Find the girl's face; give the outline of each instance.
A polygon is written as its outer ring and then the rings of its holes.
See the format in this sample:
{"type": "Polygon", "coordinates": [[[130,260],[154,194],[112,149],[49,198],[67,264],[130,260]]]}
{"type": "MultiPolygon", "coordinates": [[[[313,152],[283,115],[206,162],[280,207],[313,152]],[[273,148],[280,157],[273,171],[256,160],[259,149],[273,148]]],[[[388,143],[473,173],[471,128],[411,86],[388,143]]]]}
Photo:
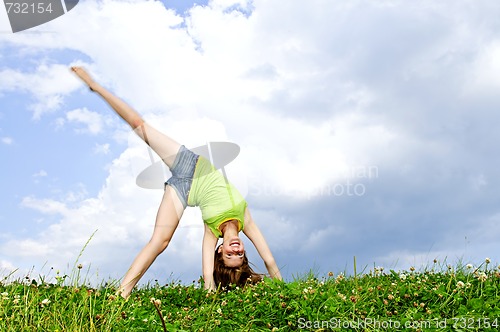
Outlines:
{"type": "Polygon", "coordinates": [[[244,245],[242,241],[241,241],[239,237],[233,237],[230,241],[226,241],[220,246],[218,250],[222,255],[224,263],[227,267],[238,267],[242,265],[245,253],[244,249],[244,245]]]}

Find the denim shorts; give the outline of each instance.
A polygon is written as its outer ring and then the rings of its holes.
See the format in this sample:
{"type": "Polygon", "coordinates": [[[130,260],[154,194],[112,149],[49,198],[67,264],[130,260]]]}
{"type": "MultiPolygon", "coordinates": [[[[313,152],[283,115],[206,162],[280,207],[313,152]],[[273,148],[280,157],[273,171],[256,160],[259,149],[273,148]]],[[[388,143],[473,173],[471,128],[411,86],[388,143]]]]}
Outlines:
{"type": "Polygon", "coordinates": [[[165,182],[165,186],[168,185],[174,188],[178,195],[185,209],[187,205],[188,197],[192,182],[194,173],[199,156],[188,149],[182,144],[177,154],[171,169],[172,177],[165,182]]]}

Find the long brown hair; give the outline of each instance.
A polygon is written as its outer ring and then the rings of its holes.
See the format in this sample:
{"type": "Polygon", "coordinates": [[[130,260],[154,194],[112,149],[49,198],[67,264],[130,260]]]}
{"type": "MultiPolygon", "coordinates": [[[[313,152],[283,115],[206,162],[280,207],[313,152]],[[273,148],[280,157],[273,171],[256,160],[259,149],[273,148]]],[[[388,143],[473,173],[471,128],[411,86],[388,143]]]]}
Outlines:
{"type": "Polygon", "coordinates": [[[214,270],[213,274],[214,280],[216,287],[227,288],[225,289],[235,286],[243,287],[248,284],[254,284],[258,282],[263,280],[263,275],[255,272],[253,270],[250,266],[246,253],[244,253],[242,266],[236,267],[228,267],[224,264],[223,257],[222,253],[217,248],[214,255],[214,270]]]}

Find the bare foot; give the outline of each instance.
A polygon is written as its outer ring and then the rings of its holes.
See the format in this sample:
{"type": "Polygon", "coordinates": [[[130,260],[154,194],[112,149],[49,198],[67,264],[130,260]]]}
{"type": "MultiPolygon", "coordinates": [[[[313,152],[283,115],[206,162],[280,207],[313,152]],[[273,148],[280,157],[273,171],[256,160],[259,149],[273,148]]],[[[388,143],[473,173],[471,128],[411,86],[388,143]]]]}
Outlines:
{"type": "Polygon", "coordinates": [[[95,86],[96,88],[97,84],[86,71],[86,70],[81,67],[76,66],[72,66],[71,69],[81,80],[89,86],[90,90],[95,91],[95,86]]]}

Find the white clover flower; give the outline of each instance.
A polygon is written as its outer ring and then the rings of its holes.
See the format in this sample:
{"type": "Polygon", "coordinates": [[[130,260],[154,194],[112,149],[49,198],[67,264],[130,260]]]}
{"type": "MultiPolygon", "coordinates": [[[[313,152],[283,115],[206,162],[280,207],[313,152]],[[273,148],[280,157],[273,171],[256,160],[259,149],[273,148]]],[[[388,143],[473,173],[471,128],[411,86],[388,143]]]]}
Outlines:
{"type": "Polygon", "coordinates": [[[152,303],[156,306],[160,306],[161,304],[161,300],[153,298],[151,298],[150,301],[152,303]]]}
{"type": "Polygon", "coordinates": [[[406,274],[402,273],[399,275],[399,276],[401,280],[406,280],[406,276],[407,278],[406,274]]]}
{"type": "Polygon", "coordinates": [[[465,287],[465,283],[461,281],[458,281],[457,284],[457,288],[461,288],[465,287]]]}
{"type": "Polygon", "coordinates": [[[480,273],[478,276],[478,280],[482,282],[486,281],[488,277],[487,276],[485,273],[480,273]]]}
{"type": "Polygon", "coordinates": [[[490,258],[486,257],[488,258],[485,258],[485,263],[487,264],[491,263],[491,262],[490,258]]]}
{"type": "Polygon", "coordinates": [[[472,269],[473,267],[473,265],[471,264],[467,264],[466,267],[468,269],[472,269]]]}
{"type": "Polygon", "coordinates": [[[40,304],[41,306],[42,307],[43,307],[51,303],[51,302],[50,300],[46,298],[47,299],[42,300],[40,304]]]}

